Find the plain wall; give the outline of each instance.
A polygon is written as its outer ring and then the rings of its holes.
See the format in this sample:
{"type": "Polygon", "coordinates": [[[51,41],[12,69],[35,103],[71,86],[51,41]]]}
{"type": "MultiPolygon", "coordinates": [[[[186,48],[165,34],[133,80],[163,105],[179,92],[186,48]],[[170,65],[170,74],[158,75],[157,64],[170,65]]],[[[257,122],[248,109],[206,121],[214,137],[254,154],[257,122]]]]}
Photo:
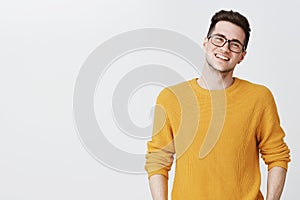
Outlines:
{"type": "MultiPolygon", "coordinates": [[[[299,195],[298,184],[300,180],[299,169],[299,116],[300,112],[299,77],[300,67],[299,62],[300,2],[295,0],[279,1],[275,0],[269,1],[235,1],[231,0],[201,1],[116,0],[86,1],[57,0],[53,1],[16,1],[0,2],[0,90],[1,94],[0,107],[0,135],[0,199],[44,200],[51,199],[87,199],[91,200],[102,199],[151,199],[146,174],[138,175],[118,172],[105,166],[92,157],[84,148],[77,133],[73,113],[73,95],[75,82],[82,65],[92,51],[104,42],[116,35],[127,31],[149,27],[173,30],[188,37],[201,45],[208,28],[211,16],[220,9],[234,9],[249,17],[252,30],[247,54],[244,62],[236,67],[235,76],[265,85],[271,89],[275,98],[283,127],[287,135],[285,139],[291,150],[292,161],[289,166],[288,176],[282,198],[283,200],[296,199],[299,195]]],[[[107,97],[114,88],[109,84],[109,80],[115,83],[118,79],[113,80],[114,74],[120,73],[117,77],[136,66],[149,63],[164,64],[183,74],[187,78],[194,77],[193,71],[178,58],[159,52],[143,52],[130,55],[121,59],[107,72],[105,88],[97,88],[95,109],[100,124],[106,124],[106,136],[115,146],[128,152],[143,154],[147,140],[137,140],[128,137],[117,130],[113,120],[109,120],[111,113],[101,111],[101,98],[107,97]],[[113,133],[109,132],[110,126],[113,133]]],[[[137,102],[127,108],[135,124],[149,125],[149,113],[160,87],[145,88],[132,100],[137,102]],[[149,99],[147,106],[142,103],[149,99]]],[[[267,171],[262,161],[262,190],[265,196],[267,171]]]]}

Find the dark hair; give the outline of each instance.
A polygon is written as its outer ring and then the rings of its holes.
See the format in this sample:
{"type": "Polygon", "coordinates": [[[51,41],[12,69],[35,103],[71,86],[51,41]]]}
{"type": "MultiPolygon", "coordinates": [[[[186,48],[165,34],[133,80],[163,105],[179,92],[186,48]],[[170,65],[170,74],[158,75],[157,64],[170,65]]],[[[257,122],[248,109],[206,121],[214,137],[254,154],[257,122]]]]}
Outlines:
{"type": "Polygon", "coordinates": [[[251,31],[249,23],[246,17],[237,12],[231,11],[233,10],[229,11],[222,10],[216,13],[215,13],[211,20],[211,22],[207,36],[207,37],[211,34],[214,29],[217,22],[222,21],[227,21],[232,23],[242,28],[245,33],[245,37],[244,46],[245,50],[246,50],[248,43],[250,35],[250,31],[251,31]]]}

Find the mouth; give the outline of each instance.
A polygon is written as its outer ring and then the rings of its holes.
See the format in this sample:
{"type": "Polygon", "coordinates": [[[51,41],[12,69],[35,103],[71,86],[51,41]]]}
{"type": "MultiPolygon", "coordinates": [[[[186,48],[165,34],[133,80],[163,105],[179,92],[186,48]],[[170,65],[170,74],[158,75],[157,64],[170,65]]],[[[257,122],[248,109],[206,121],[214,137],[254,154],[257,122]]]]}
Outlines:
{"type": "Polygon", "coordinates": [[[229,61],[231,59],[223,55],[219,54],[216,53],[215,56],[216,57],[225,61],[229,61]]]}

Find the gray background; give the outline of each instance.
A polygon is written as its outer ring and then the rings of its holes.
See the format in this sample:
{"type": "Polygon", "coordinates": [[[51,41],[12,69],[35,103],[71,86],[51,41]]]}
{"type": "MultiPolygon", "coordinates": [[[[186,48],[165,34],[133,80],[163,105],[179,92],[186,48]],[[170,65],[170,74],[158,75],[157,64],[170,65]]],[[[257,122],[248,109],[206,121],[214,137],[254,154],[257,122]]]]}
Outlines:
{"type": "MultiPolygon", "coordinates": [[[[0,68],[0,89],[1,93],[0,108],[1,112],[0,141],[0,199],[113,199],[151,199],[146,175],[135,175],[117,172],[101,165],[83,147],[77,134],[73,117],[72,99],[76,78],[83,63],[91,52],[103,42],[120,33],[135,29],[152,27],[172,30],[183,34],[201,44],[207,31],[211,16],[221,8],[238,10],[249,18],[252,29],[248,53],[243,63],[238,66],[235,75],[267,86],[272,90],[276,100],[283,127],[287,134],[286,140],[292,152],[292,158],[282,199],[294,199],[300,194],[297,190],[299,181],[299,126],[298,121],[300,95],[298,87],[300,83],[298,77],[300,40],[298,35],[300,31],[299,1],[248,1],[162,1],[131,0],[73,1],[69,0],[35,1],[25,1],[15,0],[0,3],[0,68]]],[[[95,111],[100,125],[106,124],[106,137],[117,147],[130,153],[141,153],[145,151],[146,140],[135,140],[117,132],[109,111],[100,112],[105,100],[100,95],[109,97],[119,78],[135,67],[151,63],[165,65],[180,73],[187,79],[194,77],[196,71],[177,57],[161,52],[145,51],[128,55],[114,64],[103,79],[105,88],[100,88],[95,95],[95,111]]],[[[145,87],[135,94],[128,106],[129,113],[134,123],[143,126],[151,124],[150,111],[160,87],[145,87]]],[[[262,164],[262,190],[265,195],[266,189],[266,167],[262,164]]]]}

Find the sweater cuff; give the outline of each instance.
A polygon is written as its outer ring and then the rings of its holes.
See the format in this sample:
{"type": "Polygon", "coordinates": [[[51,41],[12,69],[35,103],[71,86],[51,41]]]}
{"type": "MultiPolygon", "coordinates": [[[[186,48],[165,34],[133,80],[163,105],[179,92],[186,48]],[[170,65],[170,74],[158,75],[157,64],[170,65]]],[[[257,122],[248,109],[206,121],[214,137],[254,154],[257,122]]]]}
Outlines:
{"type": "Polygon", "coordinates": [[[152,175],[159,174],[164,176],[168,179],[169,179],[168,172],[168,170],[164,169],[159,169],[159,170],[148,172],[148,180],[152,175]]]}
{"type": "Polygon", "coordinates": [[[288,170],[288,162],[284,161],[277,161],[275,162],[274,162],[268,165],[268,171],[274,167],[276,166],[281,167],[287,170],[288,170]]]}

